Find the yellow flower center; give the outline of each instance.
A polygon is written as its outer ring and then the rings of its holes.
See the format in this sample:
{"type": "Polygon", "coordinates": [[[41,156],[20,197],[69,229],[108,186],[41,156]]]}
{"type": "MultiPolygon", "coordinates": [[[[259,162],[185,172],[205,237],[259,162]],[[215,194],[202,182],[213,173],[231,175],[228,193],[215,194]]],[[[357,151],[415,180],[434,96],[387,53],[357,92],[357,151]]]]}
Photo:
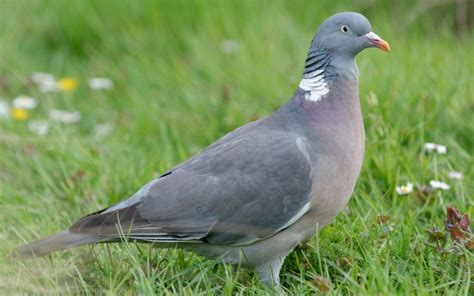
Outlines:
{"type": "Polygon", "coordinates": [[[75,78],[71,77],[67,77],[59,80],[58,83],[59,88],[63,91],[71,91],[77,88],[78,84],[78,80],[75,78]]]}
{"type": "Polygon", "coordinates": [[[25,120],[27,119],[29,115],[27,111],[26,110],[17,108],[13,108],[11,111],[11,114],[14,119],[19,120],[25,120]]]}

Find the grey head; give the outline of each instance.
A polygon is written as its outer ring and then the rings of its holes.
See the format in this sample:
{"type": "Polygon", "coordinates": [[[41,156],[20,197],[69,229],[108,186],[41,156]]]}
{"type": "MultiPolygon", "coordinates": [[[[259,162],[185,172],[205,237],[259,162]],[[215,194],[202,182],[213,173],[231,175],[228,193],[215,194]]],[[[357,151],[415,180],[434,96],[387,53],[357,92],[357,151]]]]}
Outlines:
{"type": "Polygon", "coordinates": [[[387,51],[390,50],[389,44],[373,32],[370,23],[365,16],[359,13],[351,12],[341,12],[330,17],[322,23],[312,41],[305,64],[303,76],[299,86],[305,93],[305,98],[310,101],[318,101],[328,94],[332,81],[337,77],[348,77],[356,81],[358,74],[358,70],[355,61],[355,57],[358,53],[367,48],[374,47],[387,51]]]}
{"type": "Polygon", "coordinates": [[[389,44],[372,32],[372,28],[370,23],[366,17],[359,13],[353,12],[342,12],[329,17],[319,28],[315,37],[312,42],[310,51],[317,49],[324,49],[329,51],[334,55],[342,55],[354,58],[358,53],[367,48],[376,47],[386,51],[390,49],[389,44]]]}

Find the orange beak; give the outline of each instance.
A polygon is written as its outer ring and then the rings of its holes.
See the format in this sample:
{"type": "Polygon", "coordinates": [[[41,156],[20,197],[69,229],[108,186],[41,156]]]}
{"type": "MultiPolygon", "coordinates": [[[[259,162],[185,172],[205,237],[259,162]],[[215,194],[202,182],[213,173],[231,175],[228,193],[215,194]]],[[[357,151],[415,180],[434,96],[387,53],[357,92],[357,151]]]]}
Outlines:
{"type": "Polygon", "coordinates": [[[381,38],[376,34],[372,32],[370,32],[364,35],[364,36],[368,38],[371,43],[376,47],[387,52],[391,51],[390,50],[390,45],[386,41],[381,38]]]}

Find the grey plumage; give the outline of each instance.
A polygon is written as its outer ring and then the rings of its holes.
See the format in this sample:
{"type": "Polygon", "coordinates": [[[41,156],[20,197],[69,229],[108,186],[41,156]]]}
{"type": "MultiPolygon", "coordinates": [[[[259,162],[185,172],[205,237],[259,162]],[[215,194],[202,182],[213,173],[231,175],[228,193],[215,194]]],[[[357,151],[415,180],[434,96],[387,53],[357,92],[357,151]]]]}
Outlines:
{"type": "Polygon", "coordinates": [[[353,57],[366,47],[377,47],[387,50],[388,44],[371,32],[370,24],[364,16],[356,13],[342,13],[333,16],[322,24],[311,44],[302,80],[292,99],[269,117],[247,124],[226,135],[195,156],[180,164],[146,185],[130,198],[111,207],[84,217],[63,232],[20,248],[16,253],[25,256],[41,256],[51,252],[90,243],[116,241],[124,239],[155,243],[157,247],[178,246],[212,258],[251,267],[264,282],[278,284],[280,269],[285,257],[295,246],[332,220],[345,206],[352,192],[362,164],[364,145],[364,132],[357,90],[357,68],[353,57]]]}
{"type": "Polygon", "coordinates": [[[33,256],[40,257],[56,251],[63,250],[74,247],[80,246],[86,244],[99,242],[100,240],[95,236],[89,236],[81,234],[77,234],[73,233],[68,230],[64,230],[56,234],[21,247],[16,250],[14,254],[16,256],[28,257],[33,256]]]}

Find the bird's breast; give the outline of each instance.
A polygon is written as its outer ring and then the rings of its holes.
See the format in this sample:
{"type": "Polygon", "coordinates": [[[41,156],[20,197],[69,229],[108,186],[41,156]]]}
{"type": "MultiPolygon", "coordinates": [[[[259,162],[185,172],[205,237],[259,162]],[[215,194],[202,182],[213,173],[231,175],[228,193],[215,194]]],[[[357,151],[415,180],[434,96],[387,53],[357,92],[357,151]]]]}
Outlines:
{"type": "Polygon", "coordinates": [[[310,194],[311,204],[311,210],[308,214],[313,216],[315,222],[322,226],[330,222],[346,205],[351,196],[361,168],[364,154],[364,147],[365,135],[359,102],[357,97],[351,100],[327,104],[324,116],[327,120],[314,122],[310,132],[312,136],[311,156],[312,160],[312,189],[310,194]]]}

